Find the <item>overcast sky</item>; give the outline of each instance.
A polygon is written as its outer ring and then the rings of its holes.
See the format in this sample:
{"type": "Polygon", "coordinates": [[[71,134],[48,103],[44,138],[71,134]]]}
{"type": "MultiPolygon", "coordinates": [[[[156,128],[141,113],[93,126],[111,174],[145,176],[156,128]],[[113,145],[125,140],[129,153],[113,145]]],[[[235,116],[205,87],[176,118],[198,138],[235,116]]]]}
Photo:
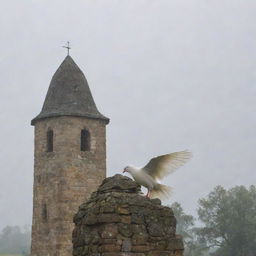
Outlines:
{"type": "Polygon", "coordinates": [[[174,188],[173,197],[165,205],[178,200],[188,213],[195,214],[198,199],[205,196],[218,184],[228,188],[237,185],[248,185],[256,183],[255,159],[256,139],[255,133],[256,121],[255,109],[256,105],[256,0],[89,0],[77,0],[73,1],[61,0],[2,0],[0,11],[0,118],[1,122],[0,131],[1,148],[0,155],[0,229],[7,225],[20,225],[31,224],[32,208],[33,162],[33,129],[29,121],[40,112],[51,78],[66,55],[66,50],[61,47],[68,39],[71,43],[71,56],[84,72],[99,110],[112,120],[107,127],[107,154],[108,176],[115,174],[128,164],[142,166],[153,156],[186,149],[192,150],[194,157],[188,164],[162,182],[174,188]]]}

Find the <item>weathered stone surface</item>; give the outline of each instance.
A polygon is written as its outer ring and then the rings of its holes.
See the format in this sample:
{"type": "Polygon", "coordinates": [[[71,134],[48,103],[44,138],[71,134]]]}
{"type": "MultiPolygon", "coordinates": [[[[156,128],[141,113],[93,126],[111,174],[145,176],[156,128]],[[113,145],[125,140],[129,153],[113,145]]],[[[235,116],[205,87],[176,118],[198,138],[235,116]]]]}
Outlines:
{"type": "Polygon", "coordinates": [[[132,252],[148,252],[150,249],[148,245],[136,245],[132,246],[132,252]]]}
{"type": "Polygon", "coordinates": [[[116,210],[112,207],[112,204],[110,203],[105,203],[107,204],[102,204],[102,206],[100,208],[100,213],[112,213],[116,210]]]}
{"type": "Polygon", "coordinates": [[[98,190],[98,192],[103,193],[117,191],[123,191],[129,193],[136,193],[141,191],[140,188],[140,186],[127,177],[122,175],[115,175],[115,179],[113,179],[113,177],[106,178],[103,182],[98,190]]]}
{"type": "Polygon", "coordinates": [[[143,245],[147,244],[149,235],[147,233],[143,233],[141,234],[134,234],[132,238],[132,244],[137,245],[143,245]]]}
{"type": "Polygon", "coordinates": [[[104,227],[102,232],[101,233],[101,237],[105,239],[111,239],[116,238],[116,237],[118,233],[118,227],[114,224],[106,224],[104,227]]]}
{"type": "Polygon", "coordinates": [[[76,256],[83,255],[84,248],[82,247],[78,247],[74,248],[73,252],[73,256],[76,256]]]}
{"type": "MultiPolygon", "coordinates": [[[[65,116],[40,120],[35,123],[35,153],[34,172],[35,176],[34,183],[33,215],[32,232],[32,245],[31,256],[46,255],[53,256],[57,255],[68,256],[72,255],[72,246],[71,235],[74,227],[73,222],[73,216],[75,222],[82,225],[82,221],[93,226],[97,221],[95,216],[99,210],[96,203],[92,201],[90,206],[91,214],[89,218],[88,211],[88,204],[83,203],[89,199],[91,193],[96,190],[106,176],[105,123],[99,120],[89,119],[81,117],[65,116]],[[90,151],[82,152],[80,148],[81,130],[85,128],[90,132],[90,137],[91,147],[90,151]],[[49,129],[53,130],[53,152],[47,152],[47,145],[46,134],[49,129]],[[80,208],[79,212],[75,215],[79,206],[80,208]],[[86,214],[87,219],[83,218],[86,214]]],[[[84,240],[81,236],[83,235],[82,229],[73,236],[79,237],[72,242],[80,247],[84,240]]]]}
{"type": "Polygon", "coordinates": [[[101,239],[101,244],[117,244],[117,239],[101,239]]]}
{"type": "Polygon", "coordinates": [[[174,252],[174,256],[183,256],[183,250],[177,250],[174,252]]]}
{"type": "Polygon", "coordinates": [[[120,248],[121,249],[120,245],[112,244],[104,244],[106,245],[102,245],[100,248],[100,251],[103,252],[120,252],[120,248]]]}
{"type": "Polygon", "coordinates": [[[152,202],[153,203],[157,205],[161,205],[161,200],[157,198],[151,200],[152,202]]]}
{"type": "Polygon", "coordinates": [[[83,230],[82,235],[82,236],[84,239],[84,243],[85,245],[92,244],[99,244],[100,240],[100,237],[98,231],[95,229],[90,229],[88,230],[83,230]]]}
{"type": "Polygon", "coordinates": [[[117,212],[117,213],[126,215],[130,214],[129,209],[128,211],[127,207],[121,206],[123,207],[118,207],[117,212]]]}
{"type": "Polygon", "coordinates": [[[132,244],[130,239],[125,239],[124,241],[123,239],[122,247],[122,251],[125,252],[130,252],[132,247],[132,244]]]}
{"type": "Polygon", "coordinates": [[[140,212],[134,212],[133,214],[132,212],[131,219],[131,223],[140,224],[144,223],[143,214],[140,212]]]}
{"type": "Polygon", "coordinates": [[[131,216],[121,216],[121,222],[126,224],[130,224],[131,222],[131,216]]]}
{"type": "MultiPolygon", "coordinates": [[[[148,256],[175,256],[175,252],[163,251],[150,251],[148,254],[148,256]]],[[[181,254],[180,256],[182,256],[181,254]]]]}
{"type": "Polygon", "coordinates": [[[120,234],[125,237],[131,237],[133,233],[132,228],[132,226],[127,224],[120,223],[119,225],[118,223],[118,229],[120,234]]]}
{"type": "Polygon", "coordinates": [[[160,226],[157,222],[155,223],[148,223],[148,230],[150,235],[155,237],[164,236],[164,231],[163,226],[160,226]]]}
{"type": "MultiPolygon", "coordinates": [[[[151,245],[151,249],[154,250],[165,251],[163,250],[167,249],[167,246],[168,242],[166,241],[158,241],[151,245]]],[[[175,248],[170,248],[170,250],[174,249],[175,248]]]]}
{"type": "Polygon", "coordinates": [[[139,186],[135,182],[129,178],[121,175],[115,175],[115,176],[105,179],[97,191],[93,193],[90,199],[80,207],[78,212],[74,218],[76,226],[73,232],[73,237],[74,255],[77,251],[81,254],[76,256],[90,256],[94,253],[99,253],[99,256],[173,256],[177,254],[177,256],[182,256],[183,248],[182,239],[175,234],[176,226],[176,221],[171,209],[165,206],[161,206],[161,201],[157,199],[151,200],[140,194],[139,186]],[[81,249],[77,249],[84,245],[89,247],[81,253],[81,249]],[[95,233],[96,239],[93,239],[95,233]]]}
{"type": "Polygon", "coordinates": [[[117,253],[104,253],[101,255],[99,256],[145,256],[145,254],[143,253],[135,253],[123,252],[119,253],[115,252],[117,253]]]}
{"type": "Polygon", "coordinates": [[[104,253],[101,255],[99,256],[145,256],[145,254],[143,253],[133,253],[123,252],[119,253],[115,252],[116,253],[104,253]]]}
{"type": "Polygon", "coordinates": [[[86,225],[95,225],[93,224],[97,223],[98,219],[97,220],[97,215],[92,212],[88,212],[86,215],[86,218],[84,218],[82,223],[86,225]]]}
{"type": "Polygon", "coordinates": [[[175,250],[182,250],[184,249],[184,245],[182,240],[179,238],[172,238],[174,239],[170,239],[167,246],[167,249],[171,249],[171,248],[175,250]]]}
{"type": "Polygon", "coordinates": [[[99,214],[97,217],[97,221],[100,223],[113,223],[118,222],[116,223],[120,222],[121,218],[119,215],[114,213],[115,214],[111,214],[107,213],[109,214],[99,214]]]}

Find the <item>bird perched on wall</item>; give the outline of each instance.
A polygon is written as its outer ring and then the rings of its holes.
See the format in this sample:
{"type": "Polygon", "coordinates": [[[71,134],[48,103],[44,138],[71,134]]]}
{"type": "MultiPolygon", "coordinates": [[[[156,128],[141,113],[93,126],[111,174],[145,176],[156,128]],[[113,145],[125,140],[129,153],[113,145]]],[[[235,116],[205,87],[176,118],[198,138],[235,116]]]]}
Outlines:
{"type": "Polygon", "coordinates": [[[192,155],[189,151],[185,150],[185,151],[176,152],[168,154],[155,157],[150,160],[143,168],[139,168],[132,166],[128,166],[124,168],[123,173],[127,172],[130,173],[133,178],[138,184],[143,186],[147,188],[148,190],[146,197],[153,198],[168,198],[171,193],[171,187],[164,185],[159,183],[159,181],[168,175],[172,173],[178,168],[186,163],[190,159],[192,155]]]}

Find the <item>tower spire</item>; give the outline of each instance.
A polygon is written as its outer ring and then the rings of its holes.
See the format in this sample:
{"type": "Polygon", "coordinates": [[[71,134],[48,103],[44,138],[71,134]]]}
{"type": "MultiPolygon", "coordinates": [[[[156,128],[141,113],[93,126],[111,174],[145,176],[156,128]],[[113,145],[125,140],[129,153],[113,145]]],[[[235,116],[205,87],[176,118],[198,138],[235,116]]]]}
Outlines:
{"type": "Polygon", "coordinates": [[[99,119],[104,121],[108,124],[109,119],[101,114],[98,110],[95,103],[93,98],[87,81],[83,73],[74,61],[71,56],[67,55],[64,60],[60,66],[55,73],[51,81],[44,103],[42,110],[39,115],[32,120],[32,125],[34,125],[36,121],[46,118],[61,116],[76,116],[85,117],[93,119],[99,119]]]}

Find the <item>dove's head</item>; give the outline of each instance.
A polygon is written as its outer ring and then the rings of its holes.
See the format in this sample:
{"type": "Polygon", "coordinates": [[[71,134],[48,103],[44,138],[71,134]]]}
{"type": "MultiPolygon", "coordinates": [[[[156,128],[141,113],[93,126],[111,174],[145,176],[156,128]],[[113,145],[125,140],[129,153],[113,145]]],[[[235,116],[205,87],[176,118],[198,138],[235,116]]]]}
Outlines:
{"type": "Polygon", "coordinates": [[[123,173],[127,172],[130,173],[134,172],[135,168],[136,167],[130,166],[126,166],[123,171],[123,173]]]}

